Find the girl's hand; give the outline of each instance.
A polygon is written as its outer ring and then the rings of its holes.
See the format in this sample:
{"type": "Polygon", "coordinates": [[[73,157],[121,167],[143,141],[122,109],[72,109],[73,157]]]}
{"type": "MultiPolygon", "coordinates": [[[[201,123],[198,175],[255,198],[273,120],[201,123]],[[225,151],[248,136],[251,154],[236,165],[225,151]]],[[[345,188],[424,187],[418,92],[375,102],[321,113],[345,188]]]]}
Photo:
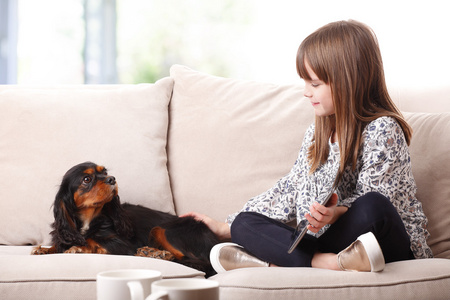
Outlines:
{"type": "Polygon", "coordinates": [[[218,221],[213,219],[208,216],[195,212],[190,212],[179,216],[182,217],[192,217],[196,220],[202,222],[209,227],[210,230],[217,235],[217,237],[221,240],[227,240],[231,239],[231,236],[230,227],[227,223],[218,221]]]}
{"type": "Polygon", "coordinates": [[[333,194],[325,207],[316,202],[310,207],[310,213],[305,215],[305,216],[309,223],[308,228],[311,232],[316,233],[326,225],[329,224],[333,224],[341,215],[347,211],[347,207],[337,207],[338,199],[337,194],[333,194]]]}

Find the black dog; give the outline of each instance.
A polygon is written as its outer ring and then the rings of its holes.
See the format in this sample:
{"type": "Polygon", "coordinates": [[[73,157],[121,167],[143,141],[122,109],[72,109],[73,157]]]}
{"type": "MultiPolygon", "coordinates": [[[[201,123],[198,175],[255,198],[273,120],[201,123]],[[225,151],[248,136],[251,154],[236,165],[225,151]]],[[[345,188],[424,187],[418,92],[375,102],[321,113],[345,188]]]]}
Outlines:
{"type": "Polygon", "coordinates": [[[70,253],[96,253],[107,254],[136,255],[137,250],[143,247],[161,249],[177,262],[200,270],[210,276],[214,273],[209,260],[209,254],[212,247],[219,242],[214,233],[202,222],[198,221],[191,217],[180,218],[176,216],[137,205],[120,202],[116,180],[113,176],[108,176],[105,167],[88,162],[74,166],[64,176],[53,206],[55,220],[52,226],[52,247],[48,248],[36,247],[31,254],[70,253]]]}

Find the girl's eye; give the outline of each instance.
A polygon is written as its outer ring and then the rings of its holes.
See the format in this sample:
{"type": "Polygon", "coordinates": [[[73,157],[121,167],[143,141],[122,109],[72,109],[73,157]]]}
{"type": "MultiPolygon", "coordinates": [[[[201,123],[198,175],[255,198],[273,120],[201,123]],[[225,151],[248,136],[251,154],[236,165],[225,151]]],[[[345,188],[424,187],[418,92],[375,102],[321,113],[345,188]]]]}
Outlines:
{"type": "Polygon", "coordinates": [[[87,183],[86,184],[91,182],[92,180],[93,179],[89,176],[85,176],[83,179],[83,183],[87,183]]]}
{"type": "Polygon", "coordinates": [[[320,85],[316,83],[312,83],[311,86],[316,88],[317,87],[320,85]]]}

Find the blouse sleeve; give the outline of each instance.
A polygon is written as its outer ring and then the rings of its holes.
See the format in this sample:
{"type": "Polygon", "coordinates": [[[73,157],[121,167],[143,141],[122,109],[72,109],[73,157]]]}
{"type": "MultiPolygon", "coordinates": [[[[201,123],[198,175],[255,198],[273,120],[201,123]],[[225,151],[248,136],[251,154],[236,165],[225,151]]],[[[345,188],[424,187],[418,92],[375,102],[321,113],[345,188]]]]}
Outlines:
{"type": "Polygon", "coordinates": [[[226,221],[230,226],[237,215],[241,212],[256,212],[276,220],[286,223],[296,219],[296,200],[299,194],[297,181],[303,171],[308,169],[303,167],[307,163],[306,154],[311,142],[314,131],[314,125],[311,125],[306,132],[299,154],[295,163],[290,172],[279,180],[274,186],[265,192],[257,196],[252,198],[246,203],[241,211],[228,216],[226,221]]]}

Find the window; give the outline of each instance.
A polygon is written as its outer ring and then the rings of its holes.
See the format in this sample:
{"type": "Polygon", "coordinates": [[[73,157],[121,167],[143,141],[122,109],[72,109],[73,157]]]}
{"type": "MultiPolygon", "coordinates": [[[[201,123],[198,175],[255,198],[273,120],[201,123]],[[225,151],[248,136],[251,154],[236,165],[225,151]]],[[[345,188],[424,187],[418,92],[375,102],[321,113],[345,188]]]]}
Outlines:
{"type": "Polygon", "coordinates": [[[222,76],[232,76],[244,71],[248,65],[245,58],[241,56],[242,49],[247,43],[246,38],[254,16],[254,1],[242,0],[192,0],[188,1],[170,0],[155,0],[151,1],[133,0],[117,0],[118,71],[120,82],[151,82],[168,75],[169,69],[172,64],[183,64],[203,71],[222,76]]]}
{"type": "Polygon", "coordinates": [[[0,0],[0,83],[16,83],[17,79],[17,50],[16,52],[17,44],[17,2],[8,0],[0,0]]]}
{"type": "Polygon", "coordinates": [[[17,83],[22,84],[47,84],[70,83],[84,83],[83,72],[84,68],[83,59],[84,30],[83,11],[83,2],[79,0],[67,0],[63,1],[53,0],[18,0],[18,21],[17,66],[18,70],[17,83]]]}

